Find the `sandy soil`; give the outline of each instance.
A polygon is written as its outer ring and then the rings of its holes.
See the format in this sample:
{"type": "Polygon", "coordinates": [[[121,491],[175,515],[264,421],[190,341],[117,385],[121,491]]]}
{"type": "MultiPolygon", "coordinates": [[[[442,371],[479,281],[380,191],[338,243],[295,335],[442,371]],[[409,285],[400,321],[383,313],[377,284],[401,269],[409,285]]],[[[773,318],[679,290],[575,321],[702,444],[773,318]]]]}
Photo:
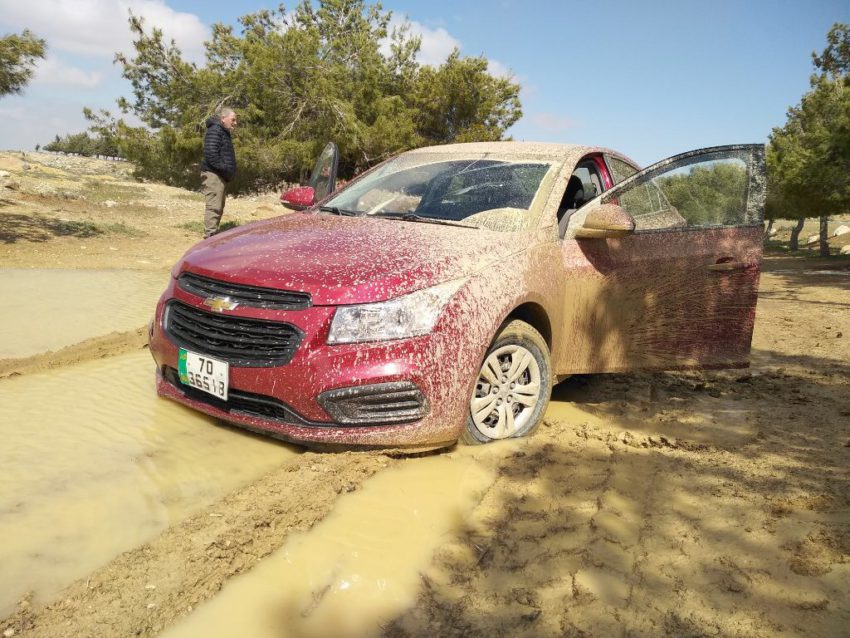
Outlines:
{"type": "MultiPolygon", "coordinates": [[[[386,636],[655,636],[843,636],[850,619],[850,260],[772,255],[765,260],[750,371],[580,376],[558,385],[544,427],[501,461],[497,477],[460,531],[445,540],[422,575],[418,603],[383,629],[386,636]]],[[[58,600],[42,606],[23,599],[14,615],[0,621],[3,636],[153,636],[218,591],[229,580],[281,546],[291,532],[309,529],[370,477],[402,461],[381,453],[307,454],[282,467],[67,588],[58,600]]],[[[0,230],[0,267],[167,268],[200,234],[184,225],[200,220],[202,206],[198,194],[125,180],[128,167],[33,153],[24,163],[19,156],[0,155],[0,230]]],[[[0,375],[27,373],[104,355],[102,339],[64,351],[0,364],[0,375]]],[[[228,203],[228,210],[243,222],[280,212],[274,195],[228,203]]],[[[143,347],[137,332],[104,337],[129,349],[143,347]]]]}
{"type": "MultiPolygon", "coordinates": [[[[203,233],[203,199],[200,193],[157,184],[134,182],[131,177],[132,166],[124,162],[112,162],[43,153],[0,153],[0,265],[9,268],[126,268],[144,270],[168,269],[186,249],[201,238],[203,233]]],[[[262,195],[227,199],[222,223],[242,224],[281,214],[284,210],[279,201],[280,192],[262,195]]]]}

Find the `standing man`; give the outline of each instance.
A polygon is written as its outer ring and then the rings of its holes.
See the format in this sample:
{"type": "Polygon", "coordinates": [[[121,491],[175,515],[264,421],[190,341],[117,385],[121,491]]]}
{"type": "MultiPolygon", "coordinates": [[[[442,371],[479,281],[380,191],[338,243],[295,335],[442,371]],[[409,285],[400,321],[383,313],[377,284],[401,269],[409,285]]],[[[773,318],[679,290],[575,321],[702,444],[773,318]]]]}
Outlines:
{"type": "Polygon", "coordinates": [[[201,167],[202,189],[205,198],[204,239],[217,233],[224,208],[226,185],[234,176],[237,168],[234,149],[231,138],[231,131],[237,124],[237,116],[231,108],[223,107],[218,111],[218,115],[207,120],[207,129],[204,140],[203,159],[201,167]]]}

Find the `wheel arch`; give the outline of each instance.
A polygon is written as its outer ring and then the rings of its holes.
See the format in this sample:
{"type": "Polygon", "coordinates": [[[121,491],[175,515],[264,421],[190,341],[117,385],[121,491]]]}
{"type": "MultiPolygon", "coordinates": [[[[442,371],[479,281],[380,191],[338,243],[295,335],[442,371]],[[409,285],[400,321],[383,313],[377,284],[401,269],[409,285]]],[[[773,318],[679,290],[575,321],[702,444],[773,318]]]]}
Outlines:
{"type": "Polygon", "coordinates": [[[516,319],[523,321],[530,325],[538,331],[545,341],[550,352],[552,351],[552,326],[547,312],[542,306],[534,302],[530,301],[524,303],[517,307],[508,314],[504,321],[507,322],[516,319]]]}

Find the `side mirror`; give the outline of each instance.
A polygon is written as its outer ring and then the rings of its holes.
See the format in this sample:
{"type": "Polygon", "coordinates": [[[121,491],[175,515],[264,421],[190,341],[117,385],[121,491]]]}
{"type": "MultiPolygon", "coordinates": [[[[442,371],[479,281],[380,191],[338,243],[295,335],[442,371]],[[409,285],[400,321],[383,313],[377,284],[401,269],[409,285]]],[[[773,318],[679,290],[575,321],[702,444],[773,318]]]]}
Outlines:
{"type": "Polygon", "coordinates": [[[285,191],[280,197],[282,205],[297,210],[303,210],[312,206],[315,202],[315,192],[313,187],[309,186],[298,186],[285,191]]]}
{"type": "Polygon", "coordinates": [[[635,226],[634,219],[621,207],[615,204],[601,204],[588,211],[583,224],[575,233],[575,238],[608,238],[625,236],[634,232],[635,226]]]}

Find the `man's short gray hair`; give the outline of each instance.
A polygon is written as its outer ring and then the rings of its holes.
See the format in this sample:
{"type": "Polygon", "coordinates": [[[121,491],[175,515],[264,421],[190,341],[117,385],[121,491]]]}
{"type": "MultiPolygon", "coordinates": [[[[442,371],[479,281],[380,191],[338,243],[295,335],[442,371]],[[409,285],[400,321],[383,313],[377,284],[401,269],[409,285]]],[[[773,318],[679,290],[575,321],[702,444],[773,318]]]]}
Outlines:
{"type": "Polygon", "coordinates": [[[221,107],[218,111],[218,115],[219,119],[226,117],[235,113],[235,112],[232,108],[226,107],[221,107]]]}

